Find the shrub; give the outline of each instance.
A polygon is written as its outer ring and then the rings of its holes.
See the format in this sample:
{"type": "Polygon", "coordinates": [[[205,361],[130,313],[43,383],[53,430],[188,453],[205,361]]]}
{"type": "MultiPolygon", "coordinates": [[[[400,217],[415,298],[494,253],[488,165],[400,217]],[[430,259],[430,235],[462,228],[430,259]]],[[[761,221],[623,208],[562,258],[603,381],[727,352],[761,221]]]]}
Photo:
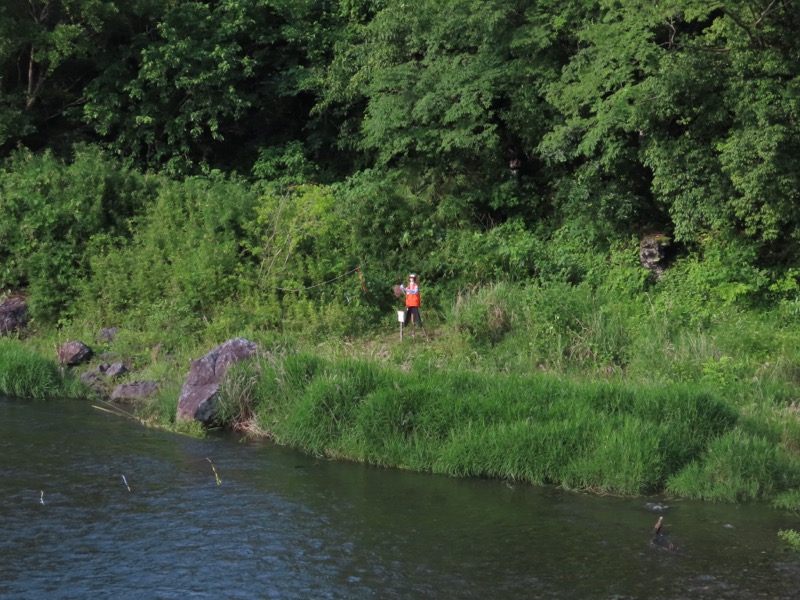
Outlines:
{"type": "Polygon", "coordinates": [[[0,238],[3,242],[0,248],[0,287],[29,286],[29,307],[34,318],[44,322],[54,322],[63,314],[69,314],[81,280],[88,276],[89,259],[87,252],[96,236],[123,236],[128,234],[128,220],[140,211],[151,197],[152,186],[144,176],[123,168],[98,149],[90,146],[75,146],[72,162],[66,163],[47,153],[36,155],[23,151],[14,154],[0,173],[0,238]]]}

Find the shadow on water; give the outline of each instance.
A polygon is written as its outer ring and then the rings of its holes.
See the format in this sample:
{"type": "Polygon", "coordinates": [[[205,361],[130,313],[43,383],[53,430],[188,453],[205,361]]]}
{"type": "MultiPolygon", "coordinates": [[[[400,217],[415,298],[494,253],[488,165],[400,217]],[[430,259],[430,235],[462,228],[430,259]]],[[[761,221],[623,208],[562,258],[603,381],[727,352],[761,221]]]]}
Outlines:
{"type": "Polygon", "coordinates": [[[587,496],[494,481],[462,480],[318,460],[268,443],[238,443],[226,435],[199,441],[145,428],[78,402],[41,403],[0,399],[0,597],[5,598],[382,598],[731,598],[794,598],[800,582],[800,555],[788,551],[775,534],[779,529],[798,526],[797,517],[761,506],[718,505],[652,498],[671,507],[663,511],[646,505],[648,499],[587,496]],[[660,533],[653,533],[659,517],[663,517],[660,533]]]}

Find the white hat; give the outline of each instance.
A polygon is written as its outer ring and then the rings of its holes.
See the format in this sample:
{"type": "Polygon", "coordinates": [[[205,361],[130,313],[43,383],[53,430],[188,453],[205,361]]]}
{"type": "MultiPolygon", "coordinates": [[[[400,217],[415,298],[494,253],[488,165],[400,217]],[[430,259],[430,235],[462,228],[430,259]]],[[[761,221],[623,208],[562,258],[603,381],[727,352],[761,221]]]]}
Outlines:
{"type": "Polygon", "coordinates": [[[416,279],[417,275],[413,273],[409,275],[409,278],[412,279],[416,279]]]}

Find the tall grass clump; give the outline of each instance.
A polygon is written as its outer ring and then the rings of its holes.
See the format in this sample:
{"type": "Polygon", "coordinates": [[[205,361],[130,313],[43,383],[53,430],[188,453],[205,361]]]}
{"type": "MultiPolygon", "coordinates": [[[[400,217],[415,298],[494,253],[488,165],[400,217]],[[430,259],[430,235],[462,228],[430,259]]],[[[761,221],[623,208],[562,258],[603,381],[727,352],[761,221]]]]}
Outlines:
{"type": "Polygon", "coordinates": [[[0,394],[17,397],[30,398],[74,397],[80,395],[80,385],[76,382],[63,377],[54,361],[42,357],[14,340],[0,339],[0,394]]]}
{"type": "Polygon", "coordinates": [[[702,455],[667,481],[667,490],[685,497],[728,502],[767,499],[800,483],[800,464],[795,461],[770,440],[762,436],[751,434],[737,428],[711,441],[702,455]]]}
{"type": "Polygon", "coordinates": [[[449,326],[453,331],[466,337],[478,352],[493,355],[498,366],[513,372],[524,372],[539,368],[560,372],[569,372],[578,370],[606,374],[623,371],[630,361],[633,331],[632,326],[642,309],[638,304],[607,290],[595,289],[586,284],[576,285],[559,284],[518,286],[506,282],[460,293],[450,311],[449,326]]]}
{"type": "Polygon", "coordinates": [[[293,408],[288,414],[286,426],[286,442],[306,449],[316,454],[326,454],[331,456],[348,457],[346,447],[348,439],[352,434],[353,425],[361,405],[372,392],[385,385],[385,374],[379,366],[361,361],[341,360],[333,361],[320,370],[308,384],[303,393],[293,404],[293,408]]]}

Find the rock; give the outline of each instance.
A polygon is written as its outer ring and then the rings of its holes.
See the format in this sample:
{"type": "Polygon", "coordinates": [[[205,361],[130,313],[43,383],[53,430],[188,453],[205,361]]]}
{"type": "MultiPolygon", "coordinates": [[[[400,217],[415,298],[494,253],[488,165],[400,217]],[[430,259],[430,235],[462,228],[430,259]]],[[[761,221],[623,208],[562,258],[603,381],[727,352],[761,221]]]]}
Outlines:
{"type": "Polygon", "coordinates": [[[121,402],[131,402],[147,398],[152,396],[157,392],[158,386],[156,382],[150,381],[143,381],[126,384],[117,385],[113,390],[111,394],[111,400],[121,402]]]}
{"type": "Polygon", "coordinates": [[[80,379],[82,383],[90,388],[98,394],[103,394],[106,390],[106,380],[104,376],[105,371],[108,369],[108,365],[104,363],[105,364],[100,364],[89,370],[81,374],[80,379]]]}
{"type": "Polygon", "coordinates": [[[113,364],[107,368],[104,372],[105,376],[111,379],[115,379],[120,377],[128,372],[128,370],[124,364],[119,362],[113,364]]]}
{"type": "Polygon", "coordinates": [[[5,336],[12,332],[21,330],[28,323],[28,314],[27,305],[23,297],[16,295],[5,299],[0,302],[0,336],[5,336]]]}
{"type": "Polygon", "coordinates": [[[662,233],[655,233],[644,236],[640,243],[640,264],[655,274],[656,278],[660,278],[666,270],[670,257],[670,251],[672,242],[671,238],[662,233]]]}
{"type": "Polygon", "coordinates": [[[108,328],[103,328],[98,335],[97,340],[98,342],[109,343],[113,342],[115,337],[118,332],[118,328],[114,327],[108,328]]]}
{"type": "Polygon", "coordinates": [[[257,344],[243,338],[237,338],[228,341],[211,351],[200,359],[192,361],[189,373],[180,394],[177,412],[178,419],[192,419],[200,421],[206,425],[212,424],[216,416],[215,400],[218,389],[230,365],[249,358],[256,354],[258,348],[257,344]]]}
{"type": "Polygon", "coordinates": [[[78,341],[69,341],[62,345],[57,354],[58,361],[65,366],[73,366],[81,364],[89,360],[92,355],[92,351],[90,347],[83,343],[78,341]]]}
{"type": "Polygon", "coordinates": [[[645,509],[654,512],[660,512],[665,511],[670,509],[671,507],[667,505],[649,502],[645,504],[645,509]]]}

